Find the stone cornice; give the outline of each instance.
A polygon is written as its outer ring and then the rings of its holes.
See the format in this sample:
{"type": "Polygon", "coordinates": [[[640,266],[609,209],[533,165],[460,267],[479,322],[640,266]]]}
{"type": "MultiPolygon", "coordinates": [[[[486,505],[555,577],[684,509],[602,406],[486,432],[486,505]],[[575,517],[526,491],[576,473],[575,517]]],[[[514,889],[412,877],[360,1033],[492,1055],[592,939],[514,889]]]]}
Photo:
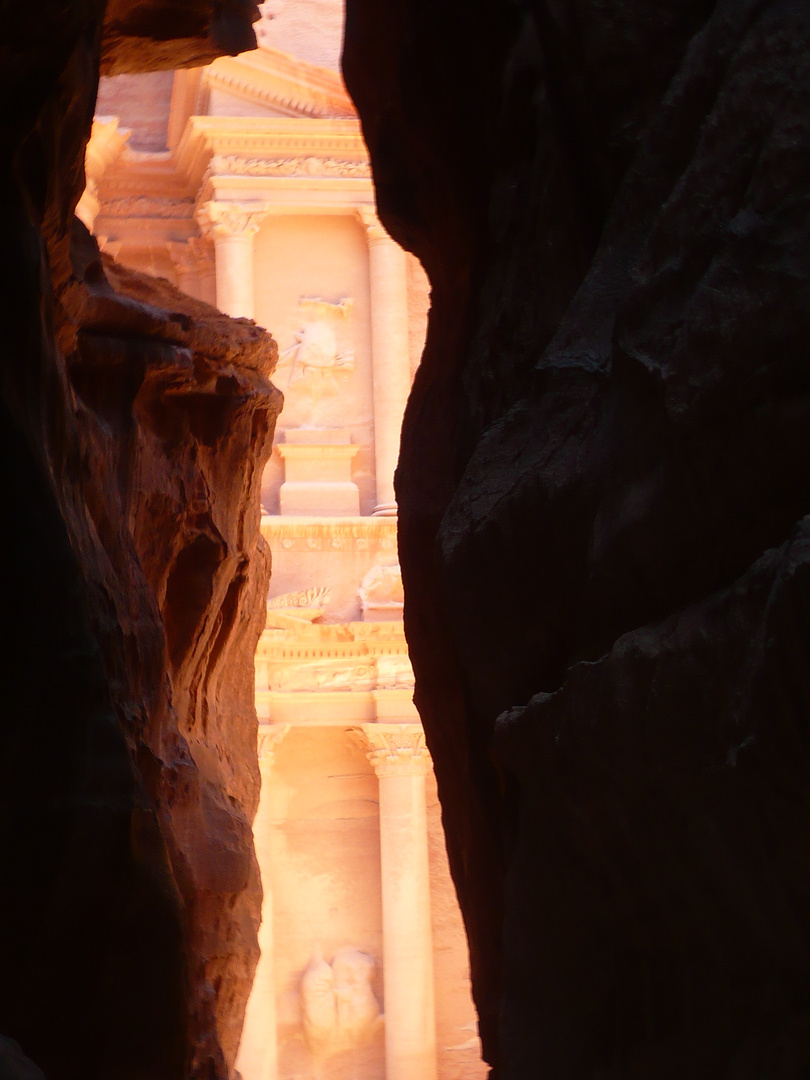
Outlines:
{"type": "Polygon", "coordinates": [[[298,691],[356,694],[383,690],[412,690],[413,676],[401,621],[338,624],[313,624],[302,620],[298,626],[292,624],[284,628],[267,628],[263,633],[256,652],[257,684],[271,691],[286,693],[298,691]]]}
{"type": "Polygon", "coordinates": [[[316,119],[194,116],[189,119],[176,151],[177,168],[188,187],[197,191],[209,175],[261,176],[269,178],[293,175],[304,177],[316,175],[363,179],[369,160],[357,119],[316,119]]]}
{"type": "MultiPolygon", "coordinates": [[[[289,191],[299,192],[301,206],[314,206],[317,199],[336,200],[335,207],[346,202],[345,213],[374,200],[368,156],[357,119],[318,120],[314,119],[192,116],[174,152],[149,153],[124,150],[110,162],[91,194],[99,203],[92,211],[104,219],[105,232],[117,232],[117,222],[136,221],[185,229],[171,239],[185,238],[189,225],[192,229],[197,205],[207,202],[255,202],[289,199],[289,191]],[[313,194],[314,188],[323,189],[320,195],[313,194]]],[[[114,134],[114,126],[105,121],[107,136],[114,134]]]]}
{"type": "Polygon", "coordinates": [[[234,57],[222,57],[204,69],[202,79],[210,90],[218,89],[252,103],[294,117],[321,118],[339,118],[357,116],[353,104],[339,75],[331,70],[298,59],[278,50],[263,45],[260,49],[234,57]]]}

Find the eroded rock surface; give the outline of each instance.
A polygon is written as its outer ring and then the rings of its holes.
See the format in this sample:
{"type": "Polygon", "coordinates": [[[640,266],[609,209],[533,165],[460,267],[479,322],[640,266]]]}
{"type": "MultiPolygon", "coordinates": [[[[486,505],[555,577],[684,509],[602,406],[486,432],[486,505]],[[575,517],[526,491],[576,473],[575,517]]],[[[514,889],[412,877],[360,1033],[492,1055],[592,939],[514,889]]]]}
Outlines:
{"type": "Polygon", "coordinates": [[[805,1076],[810,1067],[807,742],[808,574],[808,289],[810,285],[810,13],[805,5],[767,0],[724,3],[557,2],[394,4],[349,0],[344,67],[371,149],[380,215],[396,237],[419,255],[432,278],[433,300],[426,351],[406,415],[398,481],[405,615],[420,707],[439,779],[451,861],[471,941],[474,983],[486,1053],[509,1080],[537,1075],[559,1080],[805,1076]]]}
{"type": "MultiPolygon", "coordinates": [[[[267,333],[184,297],[170,286],[101,262],[96,244],[72,215],[83,186],[83,156],[93,112],[105,4],[16,5],[5,14],[3,75],[8,105],[3,120],[0,215],[5,261],[0,409],[1,593],[6,634],[0,667],[0,864],[3,868],[0,896],[0,1031],[20,1046],[20,1075],[29,1059],[50,1079],[223,1078],[230,1075],[257,952],[260,889],[250,829],[258,791],[251,655],[262,626],[269,562],[259,534],[259,483],[281,397],[268,381],[277,353],[267,333]]],[[[206,23],[206,5],[188,3],[184,17],[206,23]]],[[[168,21],[159,29],[164,45],[187,24],[168,21]]],[[[252,10],[245,7],[237,22],[249,34],[252,10]]]]}
{"type": "Polygon", "coordinates": [[[162,70],[209,63],[219,55],[234,55],[256,47],[256,40],[252,25],[259,17],[258,0],[107,0],[104,14],[101,68],[104,75],[162,70]]]}

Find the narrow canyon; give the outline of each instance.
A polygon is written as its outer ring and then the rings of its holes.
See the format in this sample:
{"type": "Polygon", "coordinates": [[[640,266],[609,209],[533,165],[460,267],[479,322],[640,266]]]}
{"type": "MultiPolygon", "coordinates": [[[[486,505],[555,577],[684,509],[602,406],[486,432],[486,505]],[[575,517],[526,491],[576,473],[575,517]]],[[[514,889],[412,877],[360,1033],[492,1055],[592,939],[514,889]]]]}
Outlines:
{"type": "MultiPolygon", "coordinates": [[[[393,237],[426,271],[431,291],[426,343],[405,413],[395,487],[379,464],[397,456],[391,440],[363,453],[360,488],[349,479],[353,449],[337,446],[347,513],[381,514],[374,535],[391,542],[396,511],[405,626],[419,712],[437,781],[449,861],[469,941],[472,987],[484,1056],[495,1080],[792,1080],[810,1076],[810,800],[807,787],[810,702],[810,374],[810,9],[795,0],[432,0],[347,0],[343,72],[369,152],[378,217],[360,215],[371,243],[393,237]]],[[[259,7],[251,0],[48,0],[5,6],[1,229],[5,244],[0,411],[4,642],[0,731],[0,1074],[28,1080],[233,1080],[258,955],[262,891],[252,828],[261,796],[253,661],[265,624],[271,560],[261,527],[262,484],[283,399],[271,380],[280,356],[274,333],[113,259],[77,216],[100,75],[169,72],[252,50],[259,7]]],[[[343,948],[330,961],[348,980],[369,978],[366,952],[343,948]]],[[[363,609],[395,604],[380,577],[364,579],[363,609]]],[[[287,435],[285,465],[315,453],[287,435]]],[[[383,780],[392,750],[372,741],[383,780]]],[[[335,298],[328,312],[337,327],[348,306],[335,298]]],[[[275,627],[289,627],[289,611],[278,604],[275,627]]]]}

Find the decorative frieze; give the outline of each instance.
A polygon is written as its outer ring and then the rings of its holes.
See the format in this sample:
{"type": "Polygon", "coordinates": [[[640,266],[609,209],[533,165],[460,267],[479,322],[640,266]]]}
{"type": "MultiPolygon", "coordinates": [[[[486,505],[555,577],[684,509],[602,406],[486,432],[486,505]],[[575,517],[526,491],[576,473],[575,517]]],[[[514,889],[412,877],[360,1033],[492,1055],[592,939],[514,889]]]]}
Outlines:
{"type": "Polygon", "coordinates": [[[208,175],[256,176],[263,177],[285,176],[292,177],[321,176],[355,177],[365,179],[371,177],[371,167],[367,161],[338,160],[334,158],[309,155],[305,156],[278,158],[247,158],[236,155],[214,155],[208,170],[208,175]]]}
{"type": "Polygon", "coordinates": [[[106,218],[131,218],[186,219],[194,216],[194,203],[192,199],[176,199],[169,197],[142,195],[129,195],[123,197],[104,199],[101,210],[106,218]]]}
{"type": "Polygon", "coordinates": [[[277,515],[265,515],[261,522],[262,535],[273,546],[281,546],[285,551],[328,550],[364,550],[389,552],[395,557],[397,541],[396,521],[392,519],[374,518],[334,519],[330,521],[290,519],[277,515]]]}

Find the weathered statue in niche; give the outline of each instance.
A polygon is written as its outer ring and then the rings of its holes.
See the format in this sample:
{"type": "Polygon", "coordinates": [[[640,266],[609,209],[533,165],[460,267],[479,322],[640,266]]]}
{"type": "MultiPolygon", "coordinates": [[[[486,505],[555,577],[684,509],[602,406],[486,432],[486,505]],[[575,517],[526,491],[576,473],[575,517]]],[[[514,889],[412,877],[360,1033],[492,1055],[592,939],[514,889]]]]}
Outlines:
{"type": "Polygon", "coordinates": [[[334,303],[315,297],[302,297],[299,302],[301,313],[301,328],[296,332],[294,344],[283,350],[279,358],[279,370],[288,365],[287,388],[304,381],[319,392],[335,392],[338,388],[338,374],[349,374],[354,370],[355,354],[351,348],[342,348],[338,340],[338,324],[348,319],[352,312],[353,302],[349,297],[334,303]]]}
{"type": "Polygon", "coordinates": [[[376,964],[373,957],[351,946],[345,946],[335,953],[330,966],[323,957],[320,949],[316,949],[302,978],[300,990],[304,1036],[308,1047],[314,1056],[329,1056],[361,1045],[369,1041],[385,1022],[371,985],[376,964]]]}

